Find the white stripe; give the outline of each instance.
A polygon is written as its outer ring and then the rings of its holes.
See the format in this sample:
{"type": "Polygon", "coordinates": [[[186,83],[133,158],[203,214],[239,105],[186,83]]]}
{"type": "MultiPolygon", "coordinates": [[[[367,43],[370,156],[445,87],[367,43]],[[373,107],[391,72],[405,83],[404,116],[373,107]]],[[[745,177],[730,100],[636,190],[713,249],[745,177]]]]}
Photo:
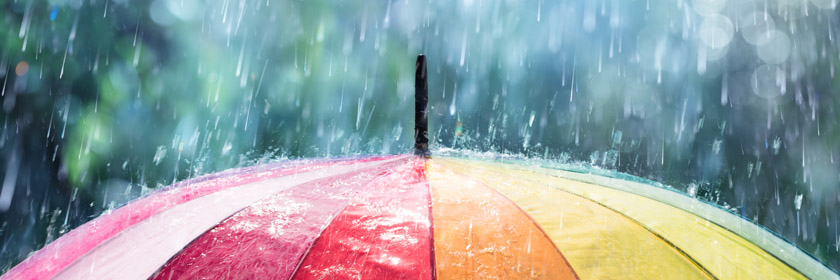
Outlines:
{"type": "Polygon", "coordinates": [[[266,180],[224,190],[180,204],[147,219],[121,232],[98,246],[77,260],[55,276],[54,279],[147,279],[168,261],[173,256],[179,252],[193,240],[237,212],[262,199],[295,186],[319,179],[352,172],[380,165],[404,158],[400,157],[393,159],[322,168],[314,171],[266,180]]]}

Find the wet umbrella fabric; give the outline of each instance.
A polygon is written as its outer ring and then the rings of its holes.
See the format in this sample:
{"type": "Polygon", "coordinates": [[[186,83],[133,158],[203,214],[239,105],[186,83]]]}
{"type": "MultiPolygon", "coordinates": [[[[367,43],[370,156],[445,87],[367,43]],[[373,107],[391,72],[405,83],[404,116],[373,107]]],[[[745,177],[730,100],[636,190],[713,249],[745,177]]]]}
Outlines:
{"type": "Polygon", "coordinates": [[[112,211],[60,237],[1,277],[5,279],[195,279],[308,279],[343,278],[387,279],[538,278],[552,279],[657,278],[702,279],[724,278],[797,279],[840,279],[838,275],[802,251],[773,234],[725,210],[665,188],[632,181],[542,167],[532,163],[479,161],[439,157],[427,159],[410,156],[390,156],[374,158],[291,162],[228,171],[183,182],[112,211]]]}

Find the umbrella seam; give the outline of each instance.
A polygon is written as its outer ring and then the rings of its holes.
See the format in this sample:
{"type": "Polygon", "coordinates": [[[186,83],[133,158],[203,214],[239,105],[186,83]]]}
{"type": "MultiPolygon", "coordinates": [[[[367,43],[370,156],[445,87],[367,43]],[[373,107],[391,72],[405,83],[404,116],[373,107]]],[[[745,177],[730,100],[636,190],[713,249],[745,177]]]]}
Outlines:
{"type": "MultiPolygon", "coordinates": [[[[636,224],[640,226],[673,248],[679,253],[685,257],[692,263],[699,268],[712,279],[719,279],[706,268],[698,262],[686,252],[681,249],[671,242],[638,221],[613,208],[612,208],[590,198],[564,190],[563,189],[551,186],[547,186],[538,182],[528,179],[523,179],[532,183],[550,188],[555,189],[568,194],[579,197],[592,202],[618,214],[636,224]]],[[[484,169],[488,172],[497,173],[500,173],[495,171],[484,169]]]]}
{"type": "MultiPolygon", "coordinates": [[[[627,193],[641,196],[671,206],[688,213],[701,218],[726,230],[742,238],[755,245],[766,253],[772,256],[793,270],[808,278],[816,278],[821,275],[824,276],[833,276],[832,279],[838,279],[840,275],[825,263],[816,259],[815,257],[784,238],[760,225],[738,216],[740,222],[746,222],[750,225],[755,226],[759,229],[770,233],[772,238],[773,237],[782,241],[778,245],[788,245],[794,249],[805,254],[811,261],[820,264],[810,268],[819,270],[819,272],[806,272],[791,262],[787,261],[756,242],[761,240],[751,238],[747,238],[732,229],[732,227],[721,224],[699,214],[667,201],[662,201],[649,195],[636,194],[627,190],[620,188],[616,188],[593,181],[587,181],[574,178],[566,177],[550,172],[538,173],[556,178],[564,179],[582,183],[591,184],[627,193]]],[[[567,172],[575,174],[590,175],[586,173],[559,169],[548,166],[541,165],[533,167],[556,172],[567,172]]],[[[530,170],[515,166],[511,163],[507,163],[500,161],[490,161],[494,164],[506,165],[521,171],[534,172],[530,170]]],[[[706,206],[731,214],[718,206],[714,205],[698,200],[706,206]]],[[[670,187],[665,188],[656,188],[680,195],[684,194],[670,187]]],[[[622,180],[624,179],[605,176],[604,178],[615,180],[622,180]]],[[[639,183],[646,186],[650,184],[643,183],[639,183]]],[[[601,176],[597,174],[590,174],[592,175],[601,176]]]]}
{"type": "MultiPolygon", "coordinates": [[[[223,219],[216,225],[212,228],[199,235],[191,241],[178,252],[174,254],[154,273],[147,279],[151,279],[176,257],[187,248],[202,236],[212,230],[225,221],[252,206],[253,204],[239,210],[231,215],[223,219]]],[[[384,162],[358,171],[358,169],[308,182],[299,185],[301,185],[321,181],[328,181],[336,179],[338,177],[346,175],[350,173],[357,173],[363,170],[380,168],[390,163],[392,164],[395,162],[384,162]]],[[[297,271],[300,265],[317,239],[317,237],[302,256],[295,269],[290,275],[290,279],[292,279],[297,271]]],[[[393,157],[375,157],[370,159],[373,161],[387,160],[393,157]]],[[[269,195],[263,199],[268,199],[280,193],[280,192],[269,195]]],[[[334,215],[325,225],[329,225],[332,221],[332,220],[339,215],[334,215]]],[[[347,206],[346,204],[345,207],[335,213],[341,213],[347,206]]],[[[298,175],[296,174],[291,174],[287,176],[298,175]]],[[[326,227],[318,234],[320,235],[326,227]]]]}
{"type": "MultiPolygon", "coordinates": [[[[191,186],[218,179],[219,178],[211,178],[218,173],[213,173],[175,183],[172,185],[142,196],[124,205],[118,207],[113,211],[117,211],[132,203],[136,203],[150,198],[156,195],[162,195],[179,189],[191,187],[191,186]]],[[[71,266],[77,260],[83,257],[121,232],[129,229],[143,221],[159,214],[179,204],[192,200],[192,199],[170,205],[166,208],[136,222],[122,229],[112,236],[106,238],[77,257],[72,261],[55,270],[50,277],[57,275],[66,268],[71,266]]],[[[299,168],[306,164],[304,161],[292,161],[287,165],[278,166],[264,170],[254,170],[240,174],[255,174],[261,172],[290,170],[294,168],[299,168]]],[[[272,179],[287,176],[293,176],[300,173],[311,172],[328,166],[321,166],[308,170],[303,170],[284,175],[275,175],[264,178],[262,180],[272,179]]],[[[41,252],[39,251],[29,257],[0,277],[0,279],[6,279],[12,275],[20,265],[26,265],[27,261],[32,257],[37,255],[41,252]]],[[[341,159],[334,161],[323,161],[316,164],[344,165],[353,160],[351,159],[341,159]]],[[[42,249],[49,248],[54,242],[61,242],[62,238],[85,225],[83,224],[64,235],[58,238],[51,243],[45,245],[42,249]]],[[[359,160],[382,160],[392,158],[387,156],[381,157],[372,157],[368,159],[363,158],[359,160]]],[[[218,172],[221,173],[230,173],[230,170],[249,169],[244,167],[242,168],[234,168],[218,172]]],[[[235,185],[224,189],[243,186],[249,183],[235,185]]],[[[204,194],[207,195],[223,190],[221,189],[204,194]]],[[[199,198],[205,195],[203,195],[192,198],[195,199],[199,198]]],[[[98,217],[88,222],[94,222],[98,217]]],[[[235,174],[224,174],[226,175],[236,175],[235,174]]]]}
{"type": "MultiPolygon", "coordinates": [[[[358,192],[354,193],[353,196],[348,199],[346,204],[330,218],[328,222],[326,222],[324,227],[319,232],[317,237],[313,240],[304,253],[298,261],[298,263],[293,271],[290,275],[289,280],[294,279],[304,261],[311,251],[314,246],[321,238],[326,230],[332,222],[344,212],[347,208],[351,206],[353,199],[357,197],[359,193],[364,187],[358,192]]],[[[385,176],[385,174],[380,174],[375,177],[371,179],[371,181],[367,182],[366,186],[380,177],[385,176]]],[[[404,164],[406,163],[398,163],[390,162],[394,165],[404,164]]],[[[386,164],[383,164],[376,167],[381,167],[386,164]]],[[[359,172],[357,170],[353,172],[359,172]]]]}
{"type": "MultiPolygon", "coordinates": [[[[508,198],[508,197],[494,189],[494,188],[480,181],[474,180],[477,184],[483,185],[489,189],[493,192],[497,194],[510,203],[530,220],[537,228],[547,240],[551,241],[552,246],[559,255],[561,256],[567,267],[569,267],[572,273],[575,277],[575,279],[580,279],[580,278],[574,268],[569,262],[568,260],[562,252],[544,230],[534,219],[517,204],[508,198]]],[[[446,167],[447,166],[439,165],[443,168],[450,171],[463,177],[470,178],[470,177],[466,175],[446,167]]]]}
{"type": "MultiPolygon", "coordinates": [[[[591,184],[617,191],[646,198],[675,208],[676,209],[697,217],[717,226],[747,241],[774,258],[784,264],[792,270],[808,278],[813,278],[811,273],[807,274],[797,268],[768,250],[762,246],[757,244],[751,240],[744,237],[740,234],[732,230],[728,227],[720,224],[705,217],[687,210],[680,206],[645,195],[636,194],[623,189],[611,187],[606,185],[600,184],[593,182],[588,182],[560,176],[546,172],[546,173],[536,173],[549,176],[555,178],[568,180],[587,184],[591,184]]],[[[618,211],[591,199],[558,188],[552,187],[564,192],[581,197],[594,202],[616,212],[618,211]]],[[[536,172],[524,169],[516,168],[520,171],[529,172],[536,172]]],[[[645,226],[642,226],[656,235],[658,235],[645,226]]],[[[627,217],[637,223],[641,224],[629,217],[627,217]]],[[[681,251],[682,251],[674,245],[671,245],[681,251]]],[[[666,242],[671,243],[663,238],[666,242]]]]}
{"type": "Polygon", "coordinates": [[[294,279],[304,261],[316,243],[320,240],[323,235],[325,231],[329,226],[346,208],[350,206],[352,200],[356,194],[349,199],[347,204],[345,205],[331,217],[325,224],[326,226],[322,228],[319,232],[317,237],[313,240],[299,260],[294,270],[290,275],[289,280],[294,279]]]}
{"type": "Polygon", "coordinates": [[[617,213],[636,224],[640,225],[643,228],[673,248],[695,265],[699,268],[712,279],[720,279],[710,272],[706,267],[702,265],[696,260],[683,250],[667,239],[663,236],[653,231],[649,227],[644,225],[638,221],[613,208],[600,203],[590,198],[580,195],[576,194],[557,188],[547,186],[561,191],[593,202],[616,213],[617,213]]]}
{"type": "MultiPolygon", "coordinates": [[[[758,244],[751,239],[746,238],[741,234],[732,230],[731,228],[711,220],[697,213],[695,213],[677,205],[648,196],[644,195],[634,194],[643,197],[647,198],[660,203],[671,206],[677,209],[698,217],[727,231],[753,244],[758,248],[787,266],[794,271],[808,278],[812,278],[813,274],[804,272],[784,259],[781,258],[769,250],[758,244]]],[[[556,176],[553,174],[544,174],[556,178],[564,179],[587,184],[591,184],[631,194],[633,193],[626,190],[611,187],[593,182],[587,182],[564,177],[556,176]]],[[[785,240],[785,242],[796,247],[794,248],[801,251],[802,249],[795,245],[790,243],[785,240]]],[[[831,269],[820,261],[817,261],[828,269],[831,269]]],[[[760,227],[759,230],[770,231],[765,228],[760,227]]],[[[775,233],[771,232],[774,237],[778,237],[775,233]]],[[[807,255],[812,258],[814,256],[807,255]]]]}
{"type": "Polygon", "coordinates": [[[428,206],[429,228],[430,252],[430,258],[431,280],[437,280],[436,269],[435,245],[434,232],[434,220],[433,215],[432,192],[431,183],[430,183],[426,174],[430,161],[427,159],[423,159],[423,167],[421,171],[422,175],[422,181],[425,185],[428,190],[427,192],[428,196],[428,206]]]}
{"type": "MultiPolygon", "coordinates": [[[[99,248],[103,246],[128,230],[156,216],[172,209],[173,208],[168,208],[124,229],[113,236],[96,245],[88,251],[77,258],[51,276],[53,278],[63,273],[78,263],[83,259],[94,252],[99,248]]],[[[150,274],[148,278],[150,278],[169,262],[171,258],[178,255],[180,252],[195,240],[206,233],[206,231],[197,236],[189,242],[182,248],[168,258],[166,262],[155,270],[155,272],[150,274]]],[[[314,182],[336,177],[358,171],[358,169],[353,169],[324,178],[316,179],[296,184],[295,186],[314,182]]],[[[364,169],[379,167],[397,160],[392,158],[384,158],[386,159],[373,160],[372,165],[364,169]]],[[[307,172],[289,174],[285,176],[271,177],[265,179],[277,179],[285,177],[292,177],[307,173],[314,172],[321,169],[320,167],[319,169],[306,171],[307,172]]],[[[253,184],[259,182],[254,182],[235,186],[227,189],[228,190],[253,184]]],[[[228,216],[224,219],[219,220],[220,222],[239,212],[249,207],[247,206],[236,211],[232,215],[228,216]]],[[[279,191],[267,196],[269,197],[283,191],[279,191]]],[[[214,226],[207,230],[211,230],[216,227],[214,226]]],[[[261,183],[267,180],[262,180],[261,183]]]]}

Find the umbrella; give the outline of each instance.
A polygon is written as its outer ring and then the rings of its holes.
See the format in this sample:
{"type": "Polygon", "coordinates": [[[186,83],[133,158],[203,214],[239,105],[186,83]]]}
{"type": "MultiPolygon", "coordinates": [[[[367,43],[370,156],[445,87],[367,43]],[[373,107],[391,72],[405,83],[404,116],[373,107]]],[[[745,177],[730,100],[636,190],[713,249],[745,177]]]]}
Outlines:
{"type": "Polygon", "coordinates": [[[417,66],[415,154],[337,159],[302,160],[231,170],[187,180],[111,211],[63,235],[3,275],[0,279],[334,279],[462,279],[466,278],[495,279],[541,278],[545,279],[660,278],[696,279],[733,278],[772,279],[840,279],[839,275],[803,251],[765,229],[726,210],[666,187],[612,172],[556,165],[541,161],[434,156],[428,151],[425,61],[421,55],[417,66]]]}

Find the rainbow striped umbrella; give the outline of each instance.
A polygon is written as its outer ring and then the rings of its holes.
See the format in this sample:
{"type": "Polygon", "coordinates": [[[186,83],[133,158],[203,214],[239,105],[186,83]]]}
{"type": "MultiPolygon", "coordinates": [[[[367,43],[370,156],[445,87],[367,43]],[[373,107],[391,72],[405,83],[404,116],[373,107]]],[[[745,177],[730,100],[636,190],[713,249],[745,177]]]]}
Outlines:
{"type": "Polygon", "coordinates": [[[327,161],[296,161],[275,165],[229,171],[194,179],[130,203],[77,228],[53,242],[4,275],[1,279],[259,279],[426,279],[503,278],[598,279],[611,278],[647,279],[660,278],[699,279],[838,279],[838,275],[790,243],[738,216],[670,189],[632,181],[543,167],[524,162],[479,161],[444,157],[425,158],[408,155],[327,161]]]}
{"type": "Polygon", "coordinates": [[[0,279],[445,279],[578,279],[626,278],[631,279],[807,279],[840,279],[838,274],[793,245],[762,228],[723,209],[670,189],[642,182],[542,165],[539,161],[470,160],[465,158],[429,156],[425,117],[425,64],[420,58],[418,65],[416,155],[406,155],[323,160],[303,160],[231,170],[191,179],[128,204],[79,227],[52,242],[4,275],[0,279]]]}

